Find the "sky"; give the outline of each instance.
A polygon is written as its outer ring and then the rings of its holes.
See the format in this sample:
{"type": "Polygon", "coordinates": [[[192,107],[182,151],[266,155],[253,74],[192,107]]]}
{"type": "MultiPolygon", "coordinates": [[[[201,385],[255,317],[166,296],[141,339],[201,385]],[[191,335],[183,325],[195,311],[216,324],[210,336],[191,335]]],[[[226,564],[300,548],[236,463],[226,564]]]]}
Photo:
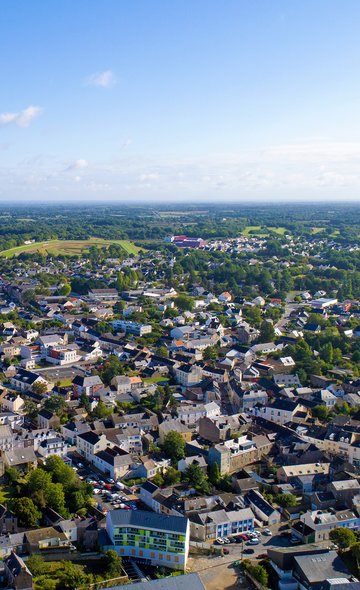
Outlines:
{"type": "Polygon", "coordinates": [[[359,105],[360,87],[359,0],[302,0],[136,0],[2,0],[0,8],[0,202],[48,203],[102,201],[126,202],[297,201],[357,200],[360,194],[360,128],[359,105]]]}

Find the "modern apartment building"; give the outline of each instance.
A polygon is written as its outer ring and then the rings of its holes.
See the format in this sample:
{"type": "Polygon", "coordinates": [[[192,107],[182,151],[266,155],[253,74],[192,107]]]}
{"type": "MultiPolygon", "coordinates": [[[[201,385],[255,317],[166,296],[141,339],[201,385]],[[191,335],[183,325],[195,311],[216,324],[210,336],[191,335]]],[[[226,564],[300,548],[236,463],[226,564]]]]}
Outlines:
{"type": "Polygon", "coordinates": [[[108,512],[106,519],[106,529],[116,552],[121,556],[128,557],[140,562],[158,566],[162,565],[174,569],[185,570],[188,556],[190,533],[189,521],[186,517],[164,515],[145,511],[121,510],[113,510],[108,512]]]}

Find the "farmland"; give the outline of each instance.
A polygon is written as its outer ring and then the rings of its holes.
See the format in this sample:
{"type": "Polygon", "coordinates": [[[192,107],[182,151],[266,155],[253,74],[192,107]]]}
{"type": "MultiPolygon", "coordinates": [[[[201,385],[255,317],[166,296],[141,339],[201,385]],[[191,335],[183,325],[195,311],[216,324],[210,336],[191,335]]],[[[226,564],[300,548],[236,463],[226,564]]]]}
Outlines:
{"type": "Polygon", "coordinates": [[[56,256],[61,255],[78,255],[87,251],[92,246],[98,246],[106,249],[112,244],[120,245],[125,251],[129,255],[138,253],[139,249],[128,240],[106,240],[98,238],[91,238],[87,240],[54,240],[16,247],[9,250],[5,250],[0,253],[0,256],[7,257],[17,256],[23,252],[28,252],[30,253],[39,252],[39,254],[56,256]]]}

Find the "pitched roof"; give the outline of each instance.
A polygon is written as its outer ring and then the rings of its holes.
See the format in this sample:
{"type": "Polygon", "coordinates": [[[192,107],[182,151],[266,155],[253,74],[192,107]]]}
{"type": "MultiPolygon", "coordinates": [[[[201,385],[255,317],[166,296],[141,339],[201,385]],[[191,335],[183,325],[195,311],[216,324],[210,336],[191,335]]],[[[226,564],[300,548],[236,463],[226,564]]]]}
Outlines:
{"type": "Polygon", "coordinates": [[[188,519],[183,517],[160,514],[145,511],[121,510],[113,510],[108,512],[107,518],[111,519],[112,523],[115,527],[124,526],[138,526],[142,528],[152,529],[164,531],[172,531],[178,533],[186,533],[188,523],[188,519]]]}

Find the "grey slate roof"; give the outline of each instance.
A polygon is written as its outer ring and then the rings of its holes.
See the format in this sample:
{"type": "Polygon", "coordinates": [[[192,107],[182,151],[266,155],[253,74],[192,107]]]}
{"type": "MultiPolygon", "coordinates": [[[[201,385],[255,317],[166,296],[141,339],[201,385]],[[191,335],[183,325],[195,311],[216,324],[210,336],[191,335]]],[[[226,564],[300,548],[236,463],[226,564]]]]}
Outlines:
{"type": "Polygon", "coordinates": [[[152,529],[164,531],[171,531],[184,534],[187,528],[188,519],[183,517],[160,514],[137,510],[138,511],[128,510],[113,510],[108,513],[108,515],[114,526],[132,526],[152,529]]]}

